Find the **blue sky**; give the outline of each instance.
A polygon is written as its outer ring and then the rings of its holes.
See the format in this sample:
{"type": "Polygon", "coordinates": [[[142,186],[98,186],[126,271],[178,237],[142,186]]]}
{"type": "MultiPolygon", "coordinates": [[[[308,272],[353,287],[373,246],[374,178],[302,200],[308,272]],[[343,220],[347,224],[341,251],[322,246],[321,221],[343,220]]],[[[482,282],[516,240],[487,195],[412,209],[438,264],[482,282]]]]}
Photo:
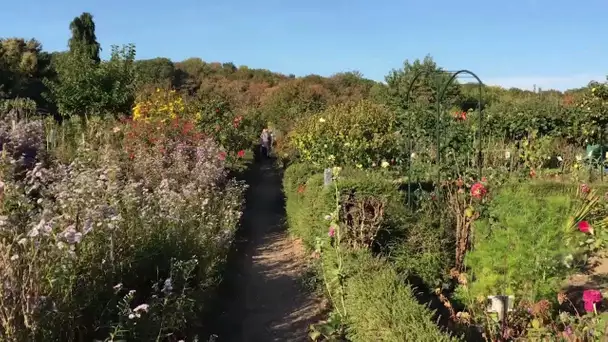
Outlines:
{"type": "Polygon", "coordinates": [[[28,1],[7,1],[0,12],[0,37],[34,37],[41,41],[46,50],[66,50],[69,34],[69,22],[83,11],[92,12],[97,26],[97,36],[106,57],[112,44],[135,43],[139,58],[167,57],[176,60],[197,56],[206,61],[221,61],[299,75],[311,74],[330,75],[336,72],[358,70],[369,78],[381,81],[390,69],[400,67],[405,59],[413,60],[429,54],[443,67],[450,70],[469,69],[477,73],[485,83],[530,88],[535,84],[540,87],[562,89],[586,85],[590,79],[604,80],[608,70],[608,45],[602,38],[608,30],[608,0],[585,0],[578,4],[571,0],[516,0],[504,1],[472,0],[305,0],[183,0],[179,1],[139,0],[32,0],[28,1]]]}

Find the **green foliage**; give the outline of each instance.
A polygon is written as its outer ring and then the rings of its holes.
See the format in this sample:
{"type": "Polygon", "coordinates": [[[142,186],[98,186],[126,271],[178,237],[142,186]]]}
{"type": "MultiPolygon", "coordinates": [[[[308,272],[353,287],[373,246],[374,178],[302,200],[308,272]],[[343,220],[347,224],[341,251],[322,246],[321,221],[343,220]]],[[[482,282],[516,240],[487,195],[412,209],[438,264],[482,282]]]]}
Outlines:
{"type": "Polygon", "coordinates": [[[392,162],[400,158],[403,152],[401,136],[394,130],[396,121],[394,113],[384,106],[367,101],[333,106],[322,112],[305,118],[297,124],[290,137],[290,143],[297,151],[301,159],[319,166],[344,165],[366,167],[392,162]]]}
{"type": "Polygon", "coordinates": [[[135,77],[138,88],[147,86],[151,86],[164,88],[172,85],[175,72],[175,68],[173,62],[166,58],[153,58],[155,59],[139,60],[135,61],[135,77]]]}
{"type": "Polygon", "coordinates": [[[542,197],[536,196],[533,190],[524,185],[513,185],[505,188],[495,195],[488,209],[488,218],[474,222],[475,232],[474,248],[466,256],[465,263],[473,272],[472,279],[467,286],[462,286],[459,290],[459,295],[469,303],[489,295],[515,295],[518,300],[526,300],[532,302],[545,298],[553,298],[559,288],[559,284],[570,274],[574,272],[565,262],[568,255],[574,254],[575,250],[565,244],[568,234],[563,228],[574,213],[576,202],[568,195],[549,194],[542,197]]]}
{"type": "Polygon", "coordinates": [[[0,39],[0,98],[10,98],[25,97],[32,98],[40,104],[43,104],[41,95],[45,88],[42,82],[42,78],[50,75],[50,67],[51,59],[49,54],[42,51],[42,47],[40,43],[33,38],[27,41],[21,38],[9,38],[7,39],[0,39]]]}
{"type": "Polygon", "coordinates": [[[78,17],[74,18],[70,24],[70,28],[72,35],[68,43],[70,51],[74,53],[78,51],[96,63],[100,62],[99,54],[101,49],[100,45],[97,41],[95,33],[95,24],[93,20],[93,16],[89,13],[85,12],[78,17]]]}
{"type": "Polygon", "coordinates": [[[395,264],[395,269],[406,278],[419,278],[426,287],[430,290],[440,287],[447,282],[450,268],[454,265],[453,241],[450,237],[452,220],[447,216],[447,210],[441,210],[431,201],[426,200],[423,207],[412,215],[408,215],[407,219],[404,224],[402,233],[391,246],[390,260],[395,264]]]}
{"type": "MultiPolygon", "coordinates": [[[[412,89],[410,101],[416,103],[422,103],[427,105],[431,105],[435,104],[439,95],[439,91],[445,86],[450,78],[450,74],[444,72],[434,61],[431,56],[427,55],[421,62],[418,58],[411,64],[407,59],[401,69],[393,69],[385,78],[394,104],[398,106],[406,105],[407,91],[416,74],[422,73],[417,80],[412,89]]],[[[455,100],[459,93],[458,83],[455,79],[451,86],[448,87],[444,96],[444,102],[451,105],[455,100]]]]}
{"type": "MultiPolygon", "coordinates": [[[[319,272],[330,278],[339,271],[344,280],[344,304],[339,300],[341,291],[330,281],[326,290],[333,298],[342,319],[346,316],[347,336],[351,341],[402,341],[406,340],[429,341],[447,341],[451,338],[442,332],[432,321],[433,314],[415,300],[410,286],[405,285],[403,276],[389,262],[372,256],[371,251],[364,242],[370,239],[360,239],[360,233],[367,234],[378,231],[386,235],[381,241],[374,238],[377,243],[402,243],[397,237],[402,236],[406,213],[402,195],[394,184],[386,179],[384,174],[351,169],[342,170],[338,179],[339,211],[329,216],[338,215],[341,245],[340,252],[342,257],[338,258],[338,249],[326,247],[332,241],[327,241],[330,222],[324,216],[331,213],[331,208],[335,206],[335,188],[323,186],[323,176],[319,168],[309,163],[290,165],[285,172],[284,189],[287,196],[287,213],[289,226],[292,233],[304,239],[309,248],[321,246],[319,272]],[[371,213],[380,214],[369,207],[374,203],[383,203],[379,220],[373,220],[371,213]],[[366,207],[364,214],[358,216],[353,208],[366,207]]],[[[315,327],[313,332],[314,336],[335,334],[339,329],[335,319],[315,327]]],[[[419,250],[412,250],[411,257],[420,257],[419,250]]]]}
{"type": "Polygon", "coordinates": [[[395,271],[391,265],[381,259],[377,259],[365,253],[360,253],[348,262],[352,273],[347,277],[346,288],[347,295],[346,306],[349,317],[349,327],[347,336],[352,342],[385,341],[389,342],[414,341],[456,341],[448,335],[440,331],[433,321],[433,315],[427,308],[417,302],[410,287],[402,283],[401,278],[395,271]]]}
{"type": "MultiPolygon", "coordinates": [[[[406,209],[403,205],[403,196],[392,182],[388,181],[382,173],[374,173],[351,169],[346,169],[341,172],[339,190],[341,207],[340,220],[343,225],[344,243],[354,248],[366,248],[381,235],[400,236],[406,209]]],[[[305,164],[293,164],[288,167],[285,173],[284,184],[284,189],[287,196],[287,210],[289,226],[292,233],[302,238],[311,247],[315,246],[316,237],[327,235],[328,223],[324,217],[330,213],[332,205],[335,201],[334,188],[323,186],[323,175],[321,169],[313,165],[305,164]]]]}
{"type": "Polygon", "coordinates": [[[20,119],[25,119],[29,117],[33,117],[36,113],[36,104],[33,100],[25,98],[15,98],[17,99],[0,100],[0,116],[5,116],[8,118],[19,120],[20,119]]]}
{"type": "Polygon", "coordinates": [[[57,105],[60,113],[64,116],[86,116],[128,113],[133,103],[134,95],[134,83],[133,63],[135,56],[135,48],[132,44],[120,48],[115,46],[112,51],[112,55],[109,61],[105,61],[98,65],[90,56],[77,50],[57,57],[55,65],[57,76],[56,80],[46,80],[46,84],[50,90],[49,96],[57,105]]]}

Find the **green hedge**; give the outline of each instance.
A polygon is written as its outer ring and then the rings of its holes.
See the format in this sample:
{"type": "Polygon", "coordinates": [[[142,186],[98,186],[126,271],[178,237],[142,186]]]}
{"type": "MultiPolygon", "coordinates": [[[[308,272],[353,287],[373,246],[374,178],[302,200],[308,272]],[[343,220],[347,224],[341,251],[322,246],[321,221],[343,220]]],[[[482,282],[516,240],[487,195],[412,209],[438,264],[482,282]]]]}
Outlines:
{"type": "MultiPolygon", "coordinates": [[[[353,341],[447,341],[453,339],[447,334],[442,332],[433,321],[433,313],[423,305],[419,304],[413,295],[412,290],[404,281],[404,276],[398,272],[396,267],[385,259],[373,256],[370,250],[362,248],[357,250],[349,249],[345,257],[345,303],[348,319],[348,338],[353,341]]],[[[322,171],[305,164],[294,164],[287,169],[284,176],[284,188],[287,198],[286,206],[290,233],[303,239],[309,248],[313,247],[317,238],[327,238],[328,222],[323,218],[335,207],[335,187],[323,187],[323,176],[322,171]]],[[[354,170],[343,170],[339,182],[340,195],[343,200],[347,199],[351,202],[371,197],[384,200],[383,219],[380,224],[384,236],[397,237],[406,232],[407,214],[403,196],[396,186],[384,174],[354,170]]],[[[328,249],[322,255],[321,262],[330,273],[334,263],[333,249],[328,249]]]]}
{"type": "Polygon", "coordinates": [[[411,287],[403,284],[402,278],[391,265],[384,260],[376,258],[367,253],[361,253],[351,258],[349,263],[356,266],[348,278],[346,284],[347,299],[345,303],[349,319],[348,339],[354,342],[383,341],[387,342],[418,341],[438,342],[443,341],[457,341],[447,334],[442,332],[433,321],[433,313],[423,305],[419,304],[415,298],[411,287]]]}

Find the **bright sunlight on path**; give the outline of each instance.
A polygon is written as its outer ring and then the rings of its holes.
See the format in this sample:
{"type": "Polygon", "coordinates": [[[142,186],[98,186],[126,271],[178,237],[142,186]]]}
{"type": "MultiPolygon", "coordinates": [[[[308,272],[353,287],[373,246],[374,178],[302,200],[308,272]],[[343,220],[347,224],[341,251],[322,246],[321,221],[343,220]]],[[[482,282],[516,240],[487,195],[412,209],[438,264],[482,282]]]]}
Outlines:
{"type": "Polygon", "coordinates": [[[224,331],[219,334],[218,342],[239,342],[308,341],[308,326],[318,321],[321,317],[319,300],[312,294],[305,290],[301,281],[304,271],[305,261],[304,251],[300,243],[290,238],[285,228],[284,197],[281,188],[281,173],[273,167],[271,161],[265,161],[253,167],[247,199],[247,207],[244,214],[242,244],[233,279],[227,279],[230,287],[229,303],[221,324],[224,331]]]}

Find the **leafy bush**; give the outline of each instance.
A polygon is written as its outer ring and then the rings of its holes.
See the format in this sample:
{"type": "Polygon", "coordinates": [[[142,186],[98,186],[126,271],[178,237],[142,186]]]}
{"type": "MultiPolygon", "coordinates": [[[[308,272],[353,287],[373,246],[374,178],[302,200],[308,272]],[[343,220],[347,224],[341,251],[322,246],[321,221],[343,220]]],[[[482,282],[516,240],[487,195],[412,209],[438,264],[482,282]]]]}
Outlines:
{"type": "Polygon", "coordinates": [[[67,117],[76,116],[88,117],[96,115],[112,115],[125,114],[129,112],[134,99],[134,70],[135,46],[129,45],[121,48],[113,47],[111,59],[99,64],[86,53],[79,51],[70,52],[58,56],[54,63],[57,75],[56,79],[45,79],[45,84],[49,89],[48,98],[57,104],[60,114],[67,117]]]}
{"type": "Polygon", "coordinates": [[[302,160],[321,166],[345,165],[365,167],[393,162],[400,158],[403,151],[400,135],[394,131],[397,119],[395,114],[386,107],[367,101],[337,105],[317,114],[309,116],[298,122],[289,137],[290,144],[294,147],[302,160]]]}
{"type": "Polygon", "coordinates": [[[445,284],[449,275],[449,270],[454,265],[453,240],[450,235],[452,222],[449,218],[446,210],[441,211],[433,201],[424,201],[424,206],[414,214],[408,216],[403,227],[403,233],[391,245],[390,257],[396,270],[405,277],[413,281],[420,280],[430,291],[445,284]]]}
{"type": "Polygon", "coordinates": [[[453,341],[457,340],[440,331],[433,321],[433,314],[424,306],[417,302],[410,287],[403,284],[401,278],[391,265],[382,260],[374,258],[367,254],[362,253],[350,260],[352,273],[348,277],[346,283],[346,309],[348,313],[350,326],[347,336],[352,342],[383,341],[392,341],[396,342],[407,341],[453,341]]]}
{"type": "Polygon", "coordinates": [[[543,298],[553,298],[559,288],[559,284],[574,270],[565,263],[567,256],[575,253],[574,249],[566,244],[569,233],[563,228],[574,213],[577,203],[571,196],[551,194],[541,197],[535,195],[533,190],[524,185],[507,186],[495,196],[488,209],[488,217],[474,222],[475,232],[474,249],[467,254],[465,261],[472,274],[468,284],[460,288],[459,295],[471,303],[486,296],[499,294],[516,295],[517,299],[533,302],[543,298]]]}
{"type": "Polygon", "coordinates": [[[312,227],[322,224],[323,214],[318,210],[324,210],[329,203],[321,203],[316,205],[316,200],[319,196],[319,192],[322,188],[318,186],[322,180],[322,176],[318,175],[319,169],[308,164],[292,164],[285,170],[283,182],[283,189],[286,195],[286,208],[288,227],[290,233],[303,239],[310,249],[314,247],[317,229],[312,227]],[[314,179],[310,178],[316,174],[314,179]],[[310,181],[310,188],[307,187],[310,181]]]}
{"type": "MultiPolygon", "coordinates": [[[[369,248],[381,234],[399,234],[405,213],[402,194],[398,190],[396,185],[386,179],[382,173],[367,172],[352,169],[342,170],[339,190],[341,204],[340,219],[345,225],[344,242],[354,248],[369,248]]],[[[287,209],[289,226],[293,233],[303,238],[310,246],[314,246],[316,237],[327,233],[327,223],[324,218],[335,201],[335,192],[333,187],[323,187],[323,174],[308,175],[319,169],[314,166],[299,164],[294,164],[286,169],[284,184],[284,188],[287,195],[287,209]]]]}
{"type": "MultiPolygon", "coordinates": [[[[312,335],[316,337],[323,336],[327,338],[339,333],[341,324],[347,323],[347,337],[353,341],[398,341],[409,340],[432,341],[447,341],[452,339],[442,332],[432,321],[433,314],[416,301],[409,286],[404,283],[404,278],[388,262],[372,256],[371,246],[393,242],[400,243],[407,239],[403,234],[406,211],[402,195],[394,183],[387,180],[385,174],[351,169],[340,170],[336,186],[323,186],[323,176],[315,165],[307,164],[292,164],[285,172],[284,187],[287,197],[287,210],[289,225],[292,233],[304,239],[309,247],[314,247],[315,255],[319,256],[318,271],[325,283],[325,290],[336,310],[328,322],[315,326],[312,335]],[[340,201],[336,207],[336,195],[340,201]]],[[[413,250],[411,255],[417,257],[418,250],[413,250]]]]}

